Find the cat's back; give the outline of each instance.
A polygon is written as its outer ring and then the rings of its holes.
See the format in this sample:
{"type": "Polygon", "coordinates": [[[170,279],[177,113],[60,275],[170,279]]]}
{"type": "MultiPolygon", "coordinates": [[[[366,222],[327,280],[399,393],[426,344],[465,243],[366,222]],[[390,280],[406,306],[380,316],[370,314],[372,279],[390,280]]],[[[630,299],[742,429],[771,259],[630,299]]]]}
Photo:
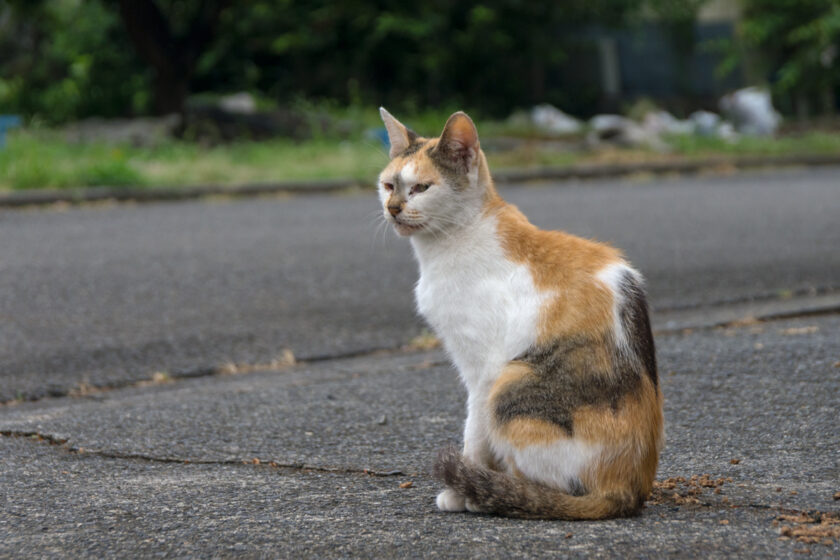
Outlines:
{"type": "Polygon", "coordinates": [[[542,230],[531,224],[517,207],[499,199],[488,205],[488,214],[492,216],[496,223],[496,231],[507,258],[514,262],[526,264],[530,269],[537,285],[555,285],[581,280],[598,274],[610,266],[626,264],[622,252],[607,244],[573,235],[562,231],[542,230]]]}
{"type": "Polygon", "coordinates": [[[598,335],[614,330],[629,295],[642,300],[637,305],[645,305],[643,281],[641,276],[625,259],[621,251],[607,244],[583,238],[560,231],[542,230],[531,224],[517,208],[500,200],[488,206],[488,211],[495,223],[498,238],[508,260],[525,266],[528,270],[536,291],[542,295],[540,340],[562,336],[598,335]]]}

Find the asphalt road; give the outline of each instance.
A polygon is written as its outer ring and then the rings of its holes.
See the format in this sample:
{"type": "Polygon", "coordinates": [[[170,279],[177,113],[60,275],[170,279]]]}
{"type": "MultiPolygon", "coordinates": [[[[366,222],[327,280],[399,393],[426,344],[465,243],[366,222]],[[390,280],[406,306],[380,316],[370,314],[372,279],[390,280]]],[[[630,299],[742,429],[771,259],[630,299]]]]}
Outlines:
{"type": "Polygon", "coordinates": [[[658,344],[666,406],[667,439],[657,479],[706,475],[723,482],[718,488],[680,484],[657,493],[638,518],[600,522],[536,522],[437,512],[433,504],[438,485],[426,474],[435,449],[459,438],[464,394],[440,352],[390,354],[333,361],[237,376],[217,376],[143,388],[128,388],[75,399],[62,398],[22,404],[0,411],[0,459],[0,491],[4,497],[0,522],[0,557],[96,557],[153,556],[327,558],[352,557],[537,558],[735,557],[799,558],[804,550],[812,557],[836,558],[840,551],[837,537],[826,544],[779,540],[781,526],[814,529],[819,523],[792,524],[780,516],[837,512],[840,435],[837,426],[840,316],[832,315],[659,336],[658,344]]]}
{"type": "MultiPolygon", "coordinates": [[[[414,312],[412,289],[417,273],[408,243],[380,227],[378,204],[371,192],[354,195],[108,206],[22,211],[0,210],[0,402],[63,394],[89,386],[116,386],[151,378],[156,371],[175,376],[200,375],[227,363],[268,363],[289,349],[300,359],[331,357],[402,345],[421,333],[422,325],[414,312]]],[[[673,310],[753,299],[835,291],[840,287],[840,169],[822,169],[672,180],[571,183],[506,189],[502,194],[522,208],[536,224],[610,242],[622,248],[647,277],[655,316],[673,310]]]]}
{"type": "Polygon", "coordinates": [[[0,406],[0,557],[192,556],[203,557],[663,557],[838,557],[840,533],[811,543],[785,537],[780,531],[834,531],[828,515],[840,511],[840,432],[836,427],[840,396],[840,225],[840,170],[823,169],[660,181],[600,182],[517,188],[503,191],[541,226],[559,228],[620,245],[648,278],[654,309],[668,436],[657,479],[711,475],[712,487],[680,482],[657,491],[639,518],[590,523],[538,522],[436,512],[433,502],[438,485],[426,474],[435,449],[460,438],[464,393],[441,352],[399,350],[423,329],[414,314],[411,292],[416,273],[408,244],[377,228],[376,203],[369,194],[0,212],[0,401],[17,400],[0,406]],[[793,315],[785,320],[748,321],[758,305],[793,315]],[[308,361],[282,367],[266,365],[285,349],[308,361]],[[737,319],[730,327],[680,329],[673,325],[710,325],[737,319]],[[240,363],[227,374],[212,369],[229,362],[240,363]]]}

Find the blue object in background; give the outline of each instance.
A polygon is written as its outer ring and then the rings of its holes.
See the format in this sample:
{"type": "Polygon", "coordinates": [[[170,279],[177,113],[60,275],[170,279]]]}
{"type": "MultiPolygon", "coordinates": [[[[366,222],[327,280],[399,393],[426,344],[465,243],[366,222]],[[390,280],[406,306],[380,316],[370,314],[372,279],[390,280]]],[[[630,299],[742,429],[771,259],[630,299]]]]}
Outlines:
{"type": "Polygon", "coordinates": [[[17,115],[0,115],[0,149],[5,148],[6,138],[6,133],[9,129],[21,126],[21,118],[17,115]]]}
{"type": "Polygon", "coordinates": [[[388,135],[387,130],[383,127],[379,128],[369,129],[365,131],[365,137],[372,140],[378,140],[386,148],[390,149],[390,144],[388,135]]]}

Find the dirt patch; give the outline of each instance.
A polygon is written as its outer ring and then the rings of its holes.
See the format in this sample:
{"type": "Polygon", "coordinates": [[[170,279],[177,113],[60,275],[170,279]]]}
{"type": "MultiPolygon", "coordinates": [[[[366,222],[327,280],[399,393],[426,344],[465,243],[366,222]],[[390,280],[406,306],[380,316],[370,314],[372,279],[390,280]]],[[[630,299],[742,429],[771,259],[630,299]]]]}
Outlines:
{"type": "MultiPolygon", "coordinates": [[[[840,540],[840,512],[829,512],[788,510],[779,508],[777,514],[772,523],[778,532],[780,540],[810,545],[834,546],[836,540],[840,540]]],[[[654,482],[654,487],[647,503],[651,505],[705,506],[714,505],[709,503],[701,503],[700,497],[707,493],[721,495],[725,484],[734,482],[730,477],[713,477],[708,474],[687,477],[673,477],[654,482]]],[[[730,504],[728,497],[723,496],[718,504],[733,508],[740,507],[735,504],[730,504]]],[[[799,553],[810,554],[810,548],[794,550],[799,553]]],[[[730,520],[720,520],[720,525],[730,525],[730,520]]],[[[731,464],[737,464],[737,460],[733,459],[731,464]]],[[[840,498],[839,491],[835,498],[840,498]]]]}
{"type": "Polygon", "coordinates": [[[828,546],[833,546],[835,539],[840,539],[840,513],[807,512],[795,512],[779,514],[773,522],[773,526],[777,528],[781,540],[792,540],[806,544],[818,544],[828,546]]]}
{"type": "MultiPolygon", "coordinates": [[[[709,474],[702,474],[689,477],[673,477],[660,481],[655,481],[653,490],[648,501],[651,505],[668,504],[685,505],[700,504],[699,496],[707,492],[714,494],[722,494],[722,489],[726,483],[732,483],[733,479],[729,477],[713,477],[709,474]]],[[[721,501],[728,504],[728,498],[724,497],[721,501]]]]}

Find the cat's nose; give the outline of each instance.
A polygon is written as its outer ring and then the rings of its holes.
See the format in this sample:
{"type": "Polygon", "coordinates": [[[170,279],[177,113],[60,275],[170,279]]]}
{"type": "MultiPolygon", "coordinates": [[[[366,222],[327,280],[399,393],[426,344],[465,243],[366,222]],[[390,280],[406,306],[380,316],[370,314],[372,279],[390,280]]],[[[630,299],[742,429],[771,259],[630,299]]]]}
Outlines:
{"type": "Polygon", "coordinates": [[[396,216],[400,213],[402,209],[401,206],[388,206],[388,210],[389,212],[392,216],[396,216]]]}

